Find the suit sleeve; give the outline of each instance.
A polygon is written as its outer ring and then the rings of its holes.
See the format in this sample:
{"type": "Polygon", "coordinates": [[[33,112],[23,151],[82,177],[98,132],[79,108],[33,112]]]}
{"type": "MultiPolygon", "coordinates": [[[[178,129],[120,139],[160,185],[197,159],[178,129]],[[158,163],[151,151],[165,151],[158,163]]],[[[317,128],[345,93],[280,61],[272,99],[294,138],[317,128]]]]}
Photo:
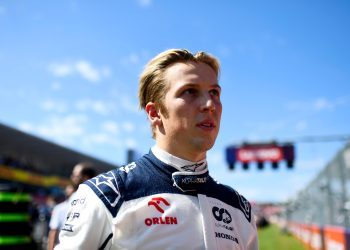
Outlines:
{"type": "Polygon", "coordinates": [[[68,249],[98,249],[109,239],[112,234],[112,227],[110,224],[112,223],[111,216],[107,211],[105,207],[101,201],[87,185],[82,184],[71,199],[71,205],[67,215],[67,219],[59,235],[59,243],[55,248],[55,250],[68,249]]]}
{"type": "Polygon", "coordinates": [[[51,218],[49,224],[50,229],[55,230],[59,230],[62,224],[62,221],[60,224],[59,218],[60,220],[58,213],[59,213],[58,209],[59,211],[59,207],[60,206],[56,205],[53,210],[52,213],[51,218]]]}

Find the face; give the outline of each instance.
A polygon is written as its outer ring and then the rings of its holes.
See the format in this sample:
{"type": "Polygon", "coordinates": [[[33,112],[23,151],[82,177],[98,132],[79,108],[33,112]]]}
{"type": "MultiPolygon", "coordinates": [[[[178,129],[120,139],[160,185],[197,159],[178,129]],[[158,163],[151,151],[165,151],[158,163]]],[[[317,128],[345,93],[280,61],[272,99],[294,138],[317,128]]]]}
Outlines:
{"type": "Polygon", "coordinates": [[[77,186],[83,182],[83,176],[81,175],[82,167],[79,165],[78,165],[74,167],[72,172],[71,179],[74,185],[77,186]]]}
{"type": "Polygon", "coordinates": [[[218,80],[213,68],[204,63],[187,62],[189,63],[177,63],[171,66],[166,70],[164,75],[168,85],[168,91],[165,96],[164,101],[164,105],[167,111],[167,115],[158,110],[159,118],[157,129],[156,140],[158,146],[172,154],[188,160],[197,161],[205,158],[207,151],[213,146],[219,131],[222,109],[222,105],[220,99],[221,88],[218,84],[218,80]]]}

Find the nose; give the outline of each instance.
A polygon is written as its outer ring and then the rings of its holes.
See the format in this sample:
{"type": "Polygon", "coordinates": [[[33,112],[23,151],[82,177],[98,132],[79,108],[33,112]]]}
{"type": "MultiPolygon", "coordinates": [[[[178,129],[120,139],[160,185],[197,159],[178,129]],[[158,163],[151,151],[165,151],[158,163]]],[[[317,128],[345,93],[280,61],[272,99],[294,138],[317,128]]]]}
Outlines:
{"type": "Polygon", "coordinates": [[[215,104],[210,95],[207,96],[203,98],[203,103],[201,107],[201,110],[204,112],[214,112],[216,108],[215,105],[215,104]]]}

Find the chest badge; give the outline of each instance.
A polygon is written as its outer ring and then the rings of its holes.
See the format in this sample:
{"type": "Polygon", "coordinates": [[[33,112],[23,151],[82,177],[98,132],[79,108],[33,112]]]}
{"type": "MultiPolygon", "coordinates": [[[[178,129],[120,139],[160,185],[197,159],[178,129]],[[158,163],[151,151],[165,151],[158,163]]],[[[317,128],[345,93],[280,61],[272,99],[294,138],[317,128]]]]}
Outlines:
{"type": "Polygon", "coordinates": [[[165,199],[166,198],[160,197],[154,197],[149,201],[148,202],[148,207],[152,207],[162,214],[158,217],[145,218],[145,223],[147,226],[166,225],[174,225],[178,224],[177,218],[176,217],[168,216],[163,216],[165,210],[171,206],[170,202],[165,199]]]}

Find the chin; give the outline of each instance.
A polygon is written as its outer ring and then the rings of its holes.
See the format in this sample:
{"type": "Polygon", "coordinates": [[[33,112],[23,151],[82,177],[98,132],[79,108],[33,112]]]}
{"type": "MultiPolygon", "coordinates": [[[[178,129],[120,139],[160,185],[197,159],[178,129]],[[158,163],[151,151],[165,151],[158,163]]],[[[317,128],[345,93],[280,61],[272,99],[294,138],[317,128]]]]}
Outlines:
{"type": "Polygon", "coordinates": [[[209,141],[207,137],[206,139],[196,140],[195,144],[196,146],[199,150],[200,151],[205,152],[209,150],[214,146],[215,140],[216,139],[212,140],[211,138],[209,141]]]}

